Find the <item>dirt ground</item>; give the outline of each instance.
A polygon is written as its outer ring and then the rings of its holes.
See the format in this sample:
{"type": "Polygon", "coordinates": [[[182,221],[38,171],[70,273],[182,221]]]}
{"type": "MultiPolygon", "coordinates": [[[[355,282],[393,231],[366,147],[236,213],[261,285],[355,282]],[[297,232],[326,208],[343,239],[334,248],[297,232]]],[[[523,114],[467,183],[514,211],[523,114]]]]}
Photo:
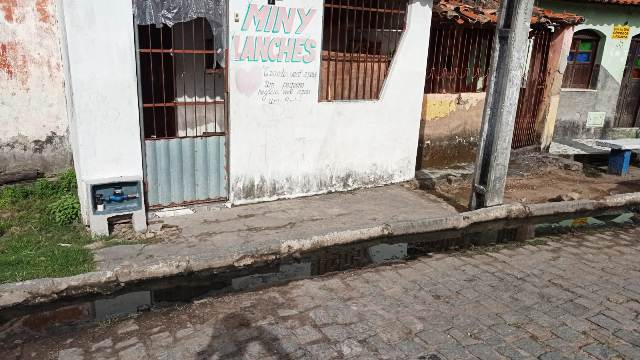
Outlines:
{"type": "MultiPolygon", "coordinates": [[[[511,161],[505,194],[505,203],[543,203],[553,201],[560,201],[560,196],[565,200],[591,199],[597,200],[610,195],[635,192],[640,192],[640,168],[637,162],[632,165],[629,175],[624,177],[607,174],[606,158],[598,157],[590,157],[574,160],[568,160],[541,154],[516,154],[511,161]]],[[[472,178],[469,176],[458,178],[452,181],[441,181],[437,183],[435,193],[460,209],[466,208],[469,200],[472,178]]]]}

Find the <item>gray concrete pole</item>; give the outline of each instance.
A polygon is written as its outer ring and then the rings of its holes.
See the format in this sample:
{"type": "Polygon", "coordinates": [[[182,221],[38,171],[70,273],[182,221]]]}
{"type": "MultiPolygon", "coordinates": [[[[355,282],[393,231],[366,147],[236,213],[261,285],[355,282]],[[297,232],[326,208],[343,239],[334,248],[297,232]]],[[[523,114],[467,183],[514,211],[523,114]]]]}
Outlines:
{"type": "Polygon", "coordinates": [[[513,133],[520,90],[523,76],[527,63],[528,36],[534,0],[502,0],[498,16],[497,31],[494,39],[489,78],[482,125],[480,135],[470,207],[476,209],[500,205],[503,201],[507,172],[509,164],[513,133]]]}

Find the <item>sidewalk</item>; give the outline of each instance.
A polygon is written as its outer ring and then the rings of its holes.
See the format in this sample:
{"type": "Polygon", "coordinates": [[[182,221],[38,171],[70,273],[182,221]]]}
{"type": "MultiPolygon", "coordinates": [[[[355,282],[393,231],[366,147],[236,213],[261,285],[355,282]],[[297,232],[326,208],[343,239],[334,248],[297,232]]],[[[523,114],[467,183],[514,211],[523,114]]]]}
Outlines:
{"type": "Polygon", "coordinates": [[[617,211],[640,204],[640,193],[614,195],[598,200],[585,200],[538,204],[517,203],[460,213],[440,199],[404,184],[344,193],[339,193],[197,213],[192,215],[164,219],[164,226],[178,227],[177,233],[166,236],[165,240],[144,244],[121,245],[94,250],[98,271],[65,278],[38,279],[17,283],[0,285],[0,310],[18,306],[33,305],[93,294],[110,294],[130,284],[206,271],[218,273],[273,262],[283,258],[334,246],[349,244],[388,237],[419,236],[447,231],[456,232],[497,222],[528,221],[599,212],[617,211]]]}
{"type": "Polygon", "coordinates": [[[98,270],[107,271],[117,268],[153,266],[162,263],[178,263],[182,261],[213,263],[217,260],[234,259],[246,256],[278,252],[282,244],[298,240],[324,236],[333,233],[374,228],[382,224],[442,217],[457,213],[454,208],[435,197],[419,190],[414,190],[404,185],[393,185],[345,193],[337,193],[304,198],[198,212],[194,214],[163,219],[164,225],[179,228],[179,235],[158,243],[115,246],[97,250],[95,254],[98,270]]]}

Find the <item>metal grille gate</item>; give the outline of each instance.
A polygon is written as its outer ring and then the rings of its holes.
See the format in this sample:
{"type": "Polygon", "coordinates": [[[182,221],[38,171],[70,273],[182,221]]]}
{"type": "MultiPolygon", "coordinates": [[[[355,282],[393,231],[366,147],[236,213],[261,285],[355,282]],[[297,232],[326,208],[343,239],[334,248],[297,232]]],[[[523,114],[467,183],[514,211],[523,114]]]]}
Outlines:
{"type": "Polygon", "coordinates": [[[516,149],[539,144],[540,139],[536,128],[546,86],[550,45],[552,36],[551,29],[535,29],[530,31],[530,38],[532,42],[529,55],[529,68],[520,91],[512,144],[512,148],[516,149]]]}
{"type": "Polygon", "coordinates": [[[212,30],[205,18],[198,19],[169,26],[138,25],[139,79],[142,103],[143,127],[145,143],[145,170],[147,199],[149,207],[157,207],[220,200],[227,198],[226,163],[226,133],[227,129],[226,92],[226,68],[217,63],[215,58],[216,46],[212,30]]]}
{"type": "Polygon", "coordinates": [[[640,112],[640,39],[637,34],[632,40],[625,68],[622,84],[618,101],[616,117],[616,127],[628,128],[640,125],[638,124],[640,112]]]}

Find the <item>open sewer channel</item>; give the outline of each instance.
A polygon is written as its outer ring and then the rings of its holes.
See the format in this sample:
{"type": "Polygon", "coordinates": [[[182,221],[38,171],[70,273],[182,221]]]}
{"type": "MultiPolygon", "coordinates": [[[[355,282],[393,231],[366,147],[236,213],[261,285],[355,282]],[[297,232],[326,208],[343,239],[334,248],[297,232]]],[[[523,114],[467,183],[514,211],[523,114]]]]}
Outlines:
{"type": "Polygon", "coordinates": [[[245,268],[221,269],[128,285],[112,294],[65,299],[41,305],[16,307],[0,312],[0,344],[6,344],[34,335],[41,336],[70,333],[111,320],[128,317],[134,314],[175,306],[210,297],[215,297],[234,292],[249,291],[334,272],[407,261],[428,256],[436,252],[460,251],[477,247],[520,242],[541,237],[577,231],[600,231],[611,228],[639,225],[636,208],[621,210],[575,215],[570,218],[539,218],[534,220],[484,223],[464,230],[375,239],[354,244],[330,247],[245,268]]]}

